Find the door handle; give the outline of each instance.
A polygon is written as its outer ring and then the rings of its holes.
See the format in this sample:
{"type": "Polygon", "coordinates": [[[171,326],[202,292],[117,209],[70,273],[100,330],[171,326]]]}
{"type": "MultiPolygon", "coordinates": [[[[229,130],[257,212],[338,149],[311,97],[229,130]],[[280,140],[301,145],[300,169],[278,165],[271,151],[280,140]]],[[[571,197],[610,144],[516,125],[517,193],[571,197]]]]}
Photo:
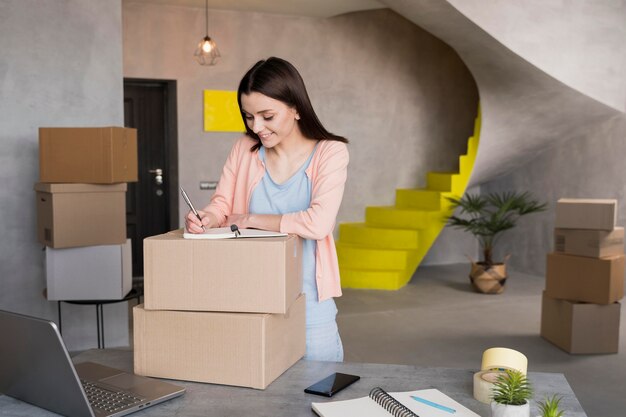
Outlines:
{"type": "Polygon", "coordinates": [[[157,168],[155,169],[149,170],[149,173],[155,174],[155,181],[156,185],[162,185],[163,183],[163,171],[161,168],[157,168]]]}

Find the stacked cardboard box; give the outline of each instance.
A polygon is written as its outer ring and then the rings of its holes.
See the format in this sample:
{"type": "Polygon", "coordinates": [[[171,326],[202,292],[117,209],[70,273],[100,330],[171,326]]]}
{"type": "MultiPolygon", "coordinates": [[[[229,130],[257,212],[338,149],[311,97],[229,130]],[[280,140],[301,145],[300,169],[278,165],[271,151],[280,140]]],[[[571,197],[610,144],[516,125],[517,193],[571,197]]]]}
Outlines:
{"type": "Polygon", "coordinates": [[[144,239],[144,304],[134,308],[134,372],[140,375],[241,386],[263,389],[305,354],[305,300],[302,294],[301,259],[301,240],[296,236],[269,238],[210,240],[184,239],[182,229],[144,239]]]}
{"type": "Polygon", "coordinates": [[[39,150],[40,182],[35,185],[38,226],[38,239],[46,248],[46,267],[47,295],[49,300],[88,300],[121,299],[131,290],[132,278],[131,242],[126,238],[126,182],[137,182],[137,135],[135,129],[116,127],[100,128],[39,128],[39,150]]]}
{"type": "Polygon", "coordinates": [[[624,228],[616,226],[617,200],[577,199],[560,199],[557,203],[554,236],[554,251],[547,255],[546,286],[542,301],[541,336],[569,353],[617,353],[619,336],[620,301],[624,294],[624,228]]]}

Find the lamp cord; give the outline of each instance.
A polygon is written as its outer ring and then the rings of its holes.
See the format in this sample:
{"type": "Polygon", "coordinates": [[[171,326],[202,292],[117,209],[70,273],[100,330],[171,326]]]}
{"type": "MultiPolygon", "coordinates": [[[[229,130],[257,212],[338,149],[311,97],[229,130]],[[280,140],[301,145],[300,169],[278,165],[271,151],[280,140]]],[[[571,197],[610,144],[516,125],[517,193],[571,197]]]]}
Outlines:
{"type": "Polygon", "coordinates": [[[205,21],[206,35],[208,38],[208,0],[205,0],[205,12],[206,16],[205,17],[205,21]]]}

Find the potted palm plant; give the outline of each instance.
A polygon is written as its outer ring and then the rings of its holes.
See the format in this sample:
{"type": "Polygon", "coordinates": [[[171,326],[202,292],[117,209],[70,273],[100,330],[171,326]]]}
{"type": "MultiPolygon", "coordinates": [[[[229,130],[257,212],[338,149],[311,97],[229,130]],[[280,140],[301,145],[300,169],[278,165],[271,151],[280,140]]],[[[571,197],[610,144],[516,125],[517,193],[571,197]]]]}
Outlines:
{"type": "Polygon", "coordinates": [[[562,398],[557,396],[558,395],[554,395],[545,399],[544,401],[539,401],[538,404],[539,410],[541,413],[540,417],[561,417],[564,415],[564,411],[561,411],[559,405],[562,398]]]}
{"type": "Polygon", "coordinates": [[[499,375],[492,389],[492,401],[491,405],[492,417],[529,417],[530,411],[529,401],[532,396],[532,387],[525,374],[518,370],[507,370],[499,375]]]}
{"type": "Polygon", "coordinates": [[[496,192],[483,195],[466,193],[462,198],[448,197],[453,209],[461,208],[458,215],[452,215],[447,222],[449,226],[464,230],[472,234],[478,241],[482,250],[483,260],[478,262],[471,260],[472,264],[470,279],[474,288],[479,292],[491,294],[500,294],[504,289],[504,284],[507,277],[505,264],[508,256],[501,262],[495,262],[493,258],[494,247],[502,233],[515,227],[519,218],[525,215],[545,210],[547,205],[535,199],[527,192],[496,192]]]}

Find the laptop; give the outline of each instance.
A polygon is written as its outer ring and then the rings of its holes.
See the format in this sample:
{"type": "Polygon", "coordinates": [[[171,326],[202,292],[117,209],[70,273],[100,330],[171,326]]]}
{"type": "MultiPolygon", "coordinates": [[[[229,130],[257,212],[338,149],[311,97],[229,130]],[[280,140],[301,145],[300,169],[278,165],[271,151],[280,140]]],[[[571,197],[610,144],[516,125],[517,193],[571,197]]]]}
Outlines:
{"type": "Polygon", "coordinates": [[[160,380],[144,377],[91,362],[87,362],[74,365],[54,322],[0,310],[0,382],[0,392],[10,396],[68,417],[88,417],[123,416],[181,395],[185,392],[185,388],[160,380]]]}

